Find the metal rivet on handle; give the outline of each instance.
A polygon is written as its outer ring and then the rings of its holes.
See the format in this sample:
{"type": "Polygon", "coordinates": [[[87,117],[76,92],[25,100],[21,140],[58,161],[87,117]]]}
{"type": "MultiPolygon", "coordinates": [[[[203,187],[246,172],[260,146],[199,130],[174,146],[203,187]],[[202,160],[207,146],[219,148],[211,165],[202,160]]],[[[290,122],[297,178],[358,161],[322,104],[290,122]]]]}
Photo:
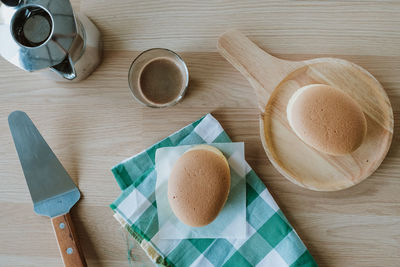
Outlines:
{"type": "Polygon", "coordinates": [[[70,246],[69,249],[68,247],[66,251],[67,253],[68,254],[72,254],[73,252],[73,250],[70,246]]]}
{"type": "Polygon", "coordinates": [[[60,223],[59,226],[60,229],[64,229],[65,228],[65,224],[64,223],[60,223]]]}

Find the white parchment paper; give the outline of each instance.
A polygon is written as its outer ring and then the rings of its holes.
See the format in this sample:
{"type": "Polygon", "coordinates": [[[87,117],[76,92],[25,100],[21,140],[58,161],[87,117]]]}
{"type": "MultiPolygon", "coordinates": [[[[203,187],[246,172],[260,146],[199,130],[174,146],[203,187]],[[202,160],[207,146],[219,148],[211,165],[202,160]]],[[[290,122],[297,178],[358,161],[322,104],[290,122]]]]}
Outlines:
{"type": "Polygon", "coordinates": [[[231,185],[229,195],[224,207],[216,219],[209,225],[202,227],[190,227],[181,222],[174,214],[168,202],[168,180],[174,164],[184,152],[196,145],[191,145],[159,148],[156,152],[156,168],[157,174],[156,189],[155,193],[157,206],[159,227],[159,232],[158,234],[160,239],[176,239],[199,238],[234,238],[239,239],[246,238],[246,187],[245,172],[244,143],[216,143],[211,145],[222,151],[227,159],[230,166],[231,176],[231,185]]]}

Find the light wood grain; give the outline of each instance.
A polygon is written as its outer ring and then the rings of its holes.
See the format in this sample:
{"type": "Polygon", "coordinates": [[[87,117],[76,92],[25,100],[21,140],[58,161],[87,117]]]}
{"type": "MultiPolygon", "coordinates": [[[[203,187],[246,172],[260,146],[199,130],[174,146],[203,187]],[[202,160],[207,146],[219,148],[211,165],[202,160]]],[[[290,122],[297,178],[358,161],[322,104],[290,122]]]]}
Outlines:
{"type": "MultiPolygon", "coordinates": [[[[103,31],[106,49],[102,65],[85,81],[75,84],[59,84],[44,80],[37,73],[26,74],[0,58],[0,201],[2,215],[0,219],[0,266],[63,266],[49,219],[35,215],[7,122],[7,115],[18,108],[27,112],[82,192],[82,198],[70,212],[89,266],[130,266],[128,255],[129,248],[133,266],[152,266],[143,251],[124,235],[108,206],[118,195],[120,191],[110,171],[111,166],[136,153],[210,111],[216,117],[233,140],[245,142],[246,159],[263,181],[320,266],[398,266],[400,259],[400,206],[398,197],[400,190],[400,140],[399,136],[400,96],[400,16],[400,3],[396,1],[156,1],[127,1],[83,0],[80,7],[103,31]],[[233,27],[244,31],[262,48],[281,58],[292,60],[303,60],[316,57],[333,56],[349,60],[365,68],[380,81],[388,94],[394,110],[395,126],[393,142],[388,154],[381,166],[370,178],[347,190],[330,193],[305,190],[287,181],[268,161],[259,138],[258,105],[251,86],[228,62],[217,53],[215,45],[219,35],[233,27]],[[127,76],[131,61],[141,50],[158,46],[170,48],[180,53],[188,65],[191,79],[187,96],[176,106],[162,110],[145,108],[133,100],[128,87],[127,76]]],[[[78,7],[80,0],[75,0],[73,4],[78,7]]]]}
{"type": "Polygon", "coordinates": [[[351,62],[335,58],[318,58],[302,61],[293,61],[283,60],[273,56],[262,50],[242,33],[236,30],[230,30],[220,37],[217,44],[219,52],[237,69],[243,74],[253,87],[258,99],[260,111],[260,136],[265,150],[272,164],[288,179],[299,186],[318,191],[337,191],[353,186],[370,176],[380,165],[387,153],[391,143],[393,132],[393,113],[391,105],[386,93],[380,83],[366,70],[351,62]],[[286,114],[286,110],[289,100],[298,89],[309,84],[326,84],[342,91],[354,99],[360,106],[367,118],[367,132],[363,142],[357,150],[349,154],[337,156],[328,155],[310,147],[299,138],[289,124],[286,114]]]}
{"type": "Polygon", "coordinates": [[[261,49],[254,43],[240,32],[236,30],[230,30],[220,36],[217,43],[217,47],[220,54],[226,58],[233,66],[241,72],[250,83],[254,89],[259,103],[260,112],[264,113],[269,100],[275,89],[284,78],[297,69],[304,66],[304,63],[300,61],[297,62],[280,59],[269,54],[261,49]]]}
{"type": "Polygon", "coordinates": [[[142,50],[152,47],[166,47],[176,51],[198,52],[216,51],[215,42],[220,34],[231,28],[235,28],[248,34],[251,38],[257,37],[260,42],[268,46],[272,54],[283,53],[290,54],[295,53],[310,54],[321,53],[355,55],[377,55],[377,50],[381,56],[399,56],[398,43],[392,38],[398,38],[400,22],[395,18],[398,14],[397,0],[369,1],[301,1],[274,0],[260,1],[256,0],[188,1],[161,0],[143,1],[114,0],[112,7],[107,0],[82,0],[81,10],[93,19],[105,34],[105,49],[124,50],[142,50]]]}
{"type": "Polygon", "coordinates": [[[69,213],[65,214],[51,218],[53,229],[57,238],[58,245],[63,261],[65,267],[86,267],[87,265],[75,228],[72,220],[69,213]]]}

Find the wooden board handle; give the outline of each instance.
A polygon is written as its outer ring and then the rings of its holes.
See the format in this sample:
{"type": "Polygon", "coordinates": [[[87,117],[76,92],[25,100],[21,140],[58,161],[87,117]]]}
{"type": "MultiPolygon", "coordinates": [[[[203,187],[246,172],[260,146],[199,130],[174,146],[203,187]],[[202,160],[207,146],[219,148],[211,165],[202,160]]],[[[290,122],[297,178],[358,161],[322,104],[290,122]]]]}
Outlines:
{"type": "Polygon", "coordinates": [[[236,30],[230,30],[221,35],[218,41],[217,47],[220,54],[224,57],[237,69],[245,76],[255,90],[257,97],[259,101],[259,105],[263,113],[270,95],[279,82],[291,72],[298,67],[301,62],[296,62],[279,59],[265,52],[240,32],[236,30]]]}
{"type": "Polygon", "coordinates": [[[67,267],[76,267],[87,266],[83,253],[82,249],[79,244],[75,230],[69,213],[52,218],[53,229],[54,229],[56,235],[59,248],[63,261],[64,265],[67,267]]]}

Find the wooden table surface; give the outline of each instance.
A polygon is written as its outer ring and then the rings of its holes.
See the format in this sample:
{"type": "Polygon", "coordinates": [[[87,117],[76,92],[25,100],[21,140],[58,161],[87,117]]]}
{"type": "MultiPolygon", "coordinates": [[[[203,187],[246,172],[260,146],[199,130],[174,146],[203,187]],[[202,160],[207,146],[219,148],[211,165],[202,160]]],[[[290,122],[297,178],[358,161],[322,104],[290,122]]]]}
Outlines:
{"type": "Polygon", "coordinates": [[[132,241],[125,236],[108,205],[119,195],[120,191],[110,171],[112,166],[209,112],[217,118],[234,141],[245,141],[246,159],[262,179],[320,266],[400,266],[400,139],[398,134],[400,105],[400,1],[207,1],[184,1],[74,0],[72,6],[88,15],[98,26],[104,36],[105,49],[103,63],[88,79],[80,83],[57,83],[43,79],[38,73],[27,74],[0,58],[0,207],[0,266],[63,266],[49,219],[35,215],[22,171],[7,124],[7,116],[11,111],[19,109],[27,112],[79,187],[83,197],[71,211],[89,266],[149,266],[147,256],[134,244],[131,255],[132,241]],[[393,106],[395,121],[395,135],[389,154],[379,169],[369,178],[360,184],[344,191],[329,193],[313,192],[299,187],[289,182],[272,167],[263,150],[259,137],[256,99],[249,84],[239,73],[216,52],[217,36],[229,28],[238,28],[269,52],[287,59],[303,59],[321,56],[334,56],[350,60],[369,70],[384,85],[393,106]],[[189,91],[183,101],[174,107],[160,110],[143,107],[131,97],[127,81],[127,73],[131,62],[138,52],[153,47],[165,47],[179,52],[188,64],[191,78],[189,91]]]}

